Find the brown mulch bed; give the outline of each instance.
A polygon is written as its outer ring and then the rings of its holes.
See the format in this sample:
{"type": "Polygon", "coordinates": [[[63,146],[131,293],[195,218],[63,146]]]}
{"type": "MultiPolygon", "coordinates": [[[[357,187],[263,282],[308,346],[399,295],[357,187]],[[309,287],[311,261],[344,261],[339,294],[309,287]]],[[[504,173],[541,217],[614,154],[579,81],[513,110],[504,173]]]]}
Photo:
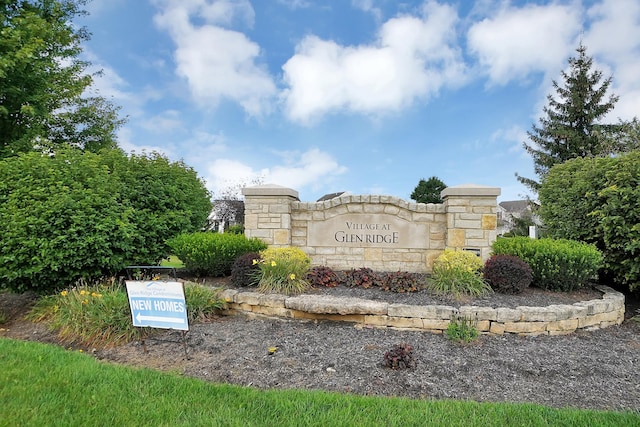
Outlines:
{"type": "MultiPolygon", "coordinates": [[[[318,389],[366,395],[402,396],[421,399],[465,399],[477,401],[540,403],[548,406],[638,411],[640,407],[640,322],[631,319],[638,307],[637,300],[628,300],[627,319],[622,325],[594,331],[580,331],[567,336],[518,337],[513,335],[483,336],[467,346],[452,342],[443,335],[429,333],[355,327],[349,324],[268,319],[249,319],[243,316],[221,317],[208,323],[192,325],[186,337],[189,359],[185,358],[178,331],[164,331],[158,338],[171,341],[147,341],[149,354],[144,353],[140,342],[109,349],[83,349],[101,360],[171,371],[213,382],[224,382],[267,389],[276,388],[318,389]],[[392,370],[382,365],[384,353],[395,345],[406,342],[412,346],[416,362],[415,369],[392,370]],[[278,347],[274,354],[269,354],[269,347],[278,347]]],[[[0,336],[57,343],[57,337],[40,324],[34,324],[24,320],[23,315],[35,297],[0,294],[0,308],[10,312],[8,324],[0,325],[0,336]]],[[[563,295],[532,289],[519,300],[514,297],[494,295],[481,301],[472,300],[459,303],[492,306],[545,305],[574,302],[596,296],[596,291],[563,295]]],[[[441,303],[452,305],[455,301],[433,299],[433,296],[383,293],[375,290],[337,289],[316,291],[412,304],[441,303]]],[[[225,281],[215,280],[208,284],[225,285],[225,281]]]]}

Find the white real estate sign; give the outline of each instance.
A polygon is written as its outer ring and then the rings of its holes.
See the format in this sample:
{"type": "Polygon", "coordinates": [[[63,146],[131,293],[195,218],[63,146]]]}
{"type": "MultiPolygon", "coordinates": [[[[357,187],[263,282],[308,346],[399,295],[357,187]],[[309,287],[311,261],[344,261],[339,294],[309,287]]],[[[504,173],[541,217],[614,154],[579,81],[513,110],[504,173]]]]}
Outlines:
{"type": "Polygon", "coordinates": [[[178,282],[148,281],[126,281],[126,285],[134,327],[148,327],[188,331],[187,312],[183,284],[178,282]]]}

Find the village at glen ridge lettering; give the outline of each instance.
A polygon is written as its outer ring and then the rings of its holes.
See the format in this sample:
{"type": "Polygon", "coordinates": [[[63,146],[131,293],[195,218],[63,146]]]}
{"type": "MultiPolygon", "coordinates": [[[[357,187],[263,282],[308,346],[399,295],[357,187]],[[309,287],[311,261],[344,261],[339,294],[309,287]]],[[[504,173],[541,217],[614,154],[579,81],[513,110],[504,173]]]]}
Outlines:
{"type": "Polygon", "coordinates": [[[335,241],[339,243],[367,243],[378,244],[382,243],[397,244],[399,240],[399,233],[396,231],[391,231],[391,224],[387,223],[361,223],[346,221],[346,229],[336,231],[334,235],[335,241]]]}

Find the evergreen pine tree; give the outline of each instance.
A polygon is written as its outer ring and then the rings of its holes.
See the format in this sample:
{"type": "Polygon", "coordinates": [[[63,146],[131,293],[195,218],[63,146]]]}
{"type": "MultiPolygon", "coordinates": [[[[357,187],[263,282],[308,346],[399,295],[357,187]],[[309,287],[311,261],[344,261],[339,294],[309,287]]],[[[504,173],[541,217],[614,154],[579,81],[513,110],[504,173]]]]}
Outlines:
{"type": "Polygon", "coordinates": [[[591,157],[608,154],[609,147],[598,135],[614,132],[619,125],[600,124],[599,120],[613,109],[618,97],[614,95],[605,96],[612,80],[611,76],[602,82],[602,72],[597,70],[592,71],[593,59],[586,54],[586,47],[581,44],[577,49],[578,56],[569,59],[570,68],[568,72],[562,71],[564,85],[560,86],[555,80],[553,83],[557,96],[547,95],[548,103],[543,110],[546,116],[539,119],[539,125],[533,125],[533,129],[528,134],[531,144],[523,143],[524,147],[534,160],[534,170],[540,181],[516,175],[520,182],[537,192],[541,182],[552,166],[576,157],[591,157]]]}
{"type": "Polygon", "coordinates": [[[428,180],[421,179],[411,195],[411,199],[419,203],[442,203],[442,199],[440,193],[447,187],[445,183],[435,176],[431,176],[428,180]]]}

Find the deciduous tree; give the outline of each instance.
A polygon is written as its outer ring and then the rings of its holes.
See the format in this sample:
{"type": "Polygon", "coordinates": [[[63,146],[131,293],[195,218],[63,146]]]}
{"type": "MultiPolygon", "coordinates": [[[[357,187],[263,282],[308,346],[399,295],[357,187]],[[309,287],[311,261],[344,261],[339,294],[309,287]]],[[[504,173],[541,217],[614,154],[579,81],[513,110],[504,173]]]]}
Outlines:
{"type": "Polygon", "coordinates": [[[102,148],[116,146],[115,131],[124,123],[118,116],[118,108],[106,99],[91,92],[93,76],[88,73],[89,62],[79,59],[82,52],[81,43],[89,38],[89,34],[86,29],[75,26],[71,20],[84,13],[82,9],[87,0],[2,0],[0,4],[0,159],[36,149],[44,151],[67,145],[94,152],[102,148]]]}

